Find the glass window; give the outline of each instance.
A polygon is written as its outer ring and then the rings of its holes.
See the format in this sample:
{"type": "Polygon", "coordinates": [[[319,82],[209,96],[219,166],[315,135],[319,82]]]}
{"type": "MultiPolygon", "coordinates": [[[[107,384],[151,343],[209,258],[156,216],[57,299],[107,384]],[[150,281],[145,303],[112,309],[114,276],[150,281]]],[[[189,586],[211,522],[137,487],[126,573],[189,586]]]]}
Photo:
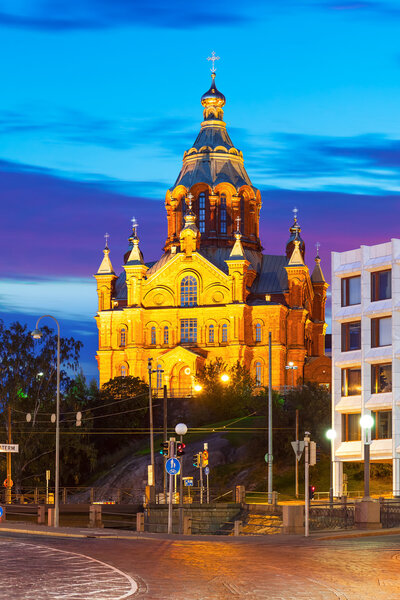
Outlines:
{"type": "Polygon", "coordinates": [[[255,341],[257,342],[261,342],[261,324],[259,323],[257,323],[255,329],[255,341]]]}
{"type": "Polygon", "coordinates": [[[220,201],[220,232],[222,233],[226,233],[227,231],[227,217],[226,200],[226,196],[225,194],[221,194],[220,201]]]}
{"type": "Polygon", "coordinates": [[[185,197],[183,197],[181,201],[181,205],[182,221],[182,226],[183,228],[185,224],[185,220],[184,218],[187,212],[187,206],[185,197]]]}
{"type": "Polygon", "coordinates": [[[205,194],[203,191],[199,196],[199,229],[200,233],[206,232],[205,231],[205,205],[206,199],[205,194]]]}
{"type": "Polygon", "coordinates": [[[382,318],[371,319],[371,347],[387,346],[392,344],[392,317],[384,317],[382,318]]]}
{"type": "Polygon", "coordinates": [[[371,412],[374,419],[374,425],[372,429],[371,434],[372,439],[392,439],[392,411],[390,410],[371,412]]]}
{"type": "Polygon", "coordinates": [[[126,345],[126,329],[124,328],[123,327],[120,331],[120,346],[123,347],[126,345]]]}
{"type": "Polygon", "coordinates": [[[182,279],[181,284],[181,306],[197,306],[197,281],[195,277],[191,276],[187,276],[182,279]]]}
{"type": "Polygon", "coordinates": [[[348,368],[342,369],[342,383],[341,396],[361,395],[361,368],[357,367],[358,368],[348,368]]]}
{"type": "Polygon", "coordinates": [[[341,340],[342,344],[341,348],[343,353],[344,352],[353,350],[357,350],[361,348],[361,321],[357,321],[353,322],[343,323],[341,327],[341,333],[342,337],[341,340]]]}
{"type": "Polygon", "coordinates": [[[153,327],[151,327],[151,339],[150,344],[152,345],[156,345],[156,329],[153,325],[153,327]]]}
{"type": "Polygon", "coordinates": [[[163,376],[162,370],[162,366],[163,365],[159,364],[157,366],[157,389],[162,388],[162,374],[163,376]]]}
{"type": "Polygon", "coordinates": [[[215,335],[214,329],[214,325],[212,323],[209,327],[208,332],[208,342],[210,343],[214,343],[215,335]]]}
{"type": "Polygon", "coordinates": [[[222,329],[222,337],[221,341],[224,343],[227,343],[228,341],[228,326],[227,324],[223,324],[222,329]]]}
{"type": "Polygon", "coordinates": [[[243,235],[245,234],[245,200],[243,196],[241,196],[240,203],[240,214],[241,220],[240,224],[243,235]]]}
{"type": "Polygon", "coordinates": [[[361,413],[355,413],[353,414],[342,414],[342,441],[361,441],[361,428],[360,423],[361,413]]]}
{"type": "Polygon", "coordinates": [[[127,369],[126,365],[121,365],[120,370],[120,376],[125,377],[127,374],[127,369]]]}
{"type": "Polygon", "coordinates": [[[256,384],[257,386],[261,386],[262,384],[262,367],[260,362],[257,362],[255,365],[256,379],[256,384]]]}
{"type": "Polygon", "coordinates": [[[341,284],[341,306],[348,306],[357,304],[361,303],[361,276],[356,276],[342,279],[341,284]]]}
{"type": "Polygon", "coordinates": [[[164,344],[168,344],[169,342],[169,331],[168,327],[164,327],[164,344]]]}
{"type": "Polygon", "coordinates": [[[391,270],[385,270],[371,273],[371,301],[376,301],[391,298],[391,270]]]}
{"type": "Polygon", "coordinates": [[[181,319],[181,342],[184,343],[197,342],[197,319],[181,319]]]}
{"type": "Polygon", "coordinates": [[[391,362],[386,364],[371,365],[371,391],[374,395],[374,393],[386,393],[392,391],[392,366],[391,362]]]}

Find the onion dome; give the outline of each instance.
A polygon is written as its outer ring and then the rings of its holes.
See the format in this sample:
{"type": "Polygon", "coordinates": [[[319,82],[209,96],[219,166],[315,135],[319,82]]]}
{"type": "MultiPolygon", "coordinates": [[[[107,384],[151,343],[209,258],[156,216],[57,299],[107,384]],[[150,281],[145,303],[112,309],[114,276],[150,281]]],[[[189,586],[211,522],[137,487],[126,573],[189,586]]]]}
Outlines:
{"type": "Polygon", "coordinates": [[[290,234],[291,234],[286,246],[286,255],[289,260],[293,252],[295,246],[294,242],[296,239],[299,243],[299,249],[304,261],[305,253],[305,244],[303,240],[300,235],[301,231],[301,228],[297,220],[297,216],[298,208],[293,209],[294,215],[294,222],[290,230],[290,234]]]}
{"type": "Polygon", "coordinates": [[[214,72],[211,74],[212,80],[212,84],[210,88],[206,93],[202,95],[201,100],[201,104],[206,108],[214,106],[221,108],[225,105],[226,101],[225,96],[216,88],[215,79],[216,75],[214,72]]]}

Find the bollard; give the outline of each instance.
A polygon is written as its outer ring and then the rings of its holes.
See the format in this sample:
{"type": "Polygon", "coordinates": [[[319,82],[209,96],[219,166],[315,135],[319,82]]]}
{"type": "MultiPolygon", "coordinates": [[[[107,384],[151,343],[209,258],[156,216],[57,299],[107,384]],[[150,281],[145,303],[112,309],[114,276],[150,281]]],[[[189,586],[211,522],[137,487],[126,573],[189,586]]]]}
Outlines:
{"type": "Polygon", "coordinates": [[[234,536],[239,536],[241,531],[242,525],[242,521],[238,520],[235,520],[234,523],[234,536]]]}
{"type": "Polygon", "coordinates": [[[90,503],[93,503],[94,501],[94,488],[90,488],[90,503]]]}
{"type": "Polygon", "coordinates": [[[144,513],[137,513],[136,516],[136,531],[139,532],[144,532],[144,513]]]}
{"type": "Polygon", "coordinates": [[[186,535],[191,535],[192,533],[192,517],[190,516],[184,516],[183,519],[183,534],[186,535]]]}
{"type": "Polygon", "coordinates": [[[54,527],[55,525],[55,509],[53,508],[48,508],[48,526],[54,527]]]}
{"type": "Polygon", "coordinates": [[[44,525],[46,522],[46,516],[45,512],[46,508],[45,505],[39,505],[37,508],[37,515],[38,521],[37,521],[39,525],[44,525]]]}
{"type": "Polygon", "coordinates": [[[89,508],[89,527],[92,528],[103,528],[104,526],[102,522],[102,509],[101,505],[91,505],[89,508]]]}

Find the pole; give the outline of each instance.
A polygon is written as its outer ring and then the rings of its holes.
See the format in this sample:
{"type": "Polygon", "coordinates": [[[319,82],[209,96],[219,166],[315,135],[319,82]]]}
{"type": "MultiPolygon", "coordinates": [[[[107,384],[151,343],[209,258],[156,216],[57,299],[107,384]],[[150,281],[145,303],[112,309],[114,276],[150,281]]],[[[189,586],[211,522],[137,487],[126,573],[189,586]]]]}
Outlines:
{"type": "MultiPolygon", "coordinates": [[[[172,534],[172,511],[173,479],[173,475],[169,473],[169,485],[168,508],[168,534],[172,534]]],[[[175,438],[171,437],[169,441],[169,458],[175,458],[175,438]]]]}
{"type": "Polygon", "coordinates": [[[268,462],[268,503],[271,504],[272,502],[273,480],[273,455],[272,422],[272,335],[269,331],[269,371],[268,394],[268,462]]]}
{"type": "MultiPolygon", "coordinates": [[[[11,452],[8,452],[6,457],[7,469],[7,478],[9,484],[12,479],[11,458],[11,452]]],[[[12,442],[11,419],[11,406],[9,402],[8,407],[8,443],[11,444],[12,442]]],[[[8,485],[6,489],[6,503],[11,505],[12,495],[12,486],[8,485]]]]}
{"type": "Polygon", "coordinates": [[[151,381],[152,369],[152,358],[148,358],[148,366],[149,388],[149,408],[150,442],[151,464],[152,478],[152,482],[149,481],[149,485],[155,486],[155,479],[154,456],[154,435],[153,420],[152,397],[152,385],[151,381]]]}
{"type": "Polygon", "coordinates": [[[56,419],[56,459],[55,472],[55,517],[54,526],[57,527],[59,526],[59,467],[60,439],[60,430],[59,426],[60,412],[60,329],[57,321],[58,330],[57,345],[57,396],[56,419]]]}
{"type": "Polygon", "coordinates": [[[331,507],[333,503],[333,464],[334,444],[334,440],[332,437],[331,442],[331,447],[330,468],[330,479],[329,500],[331,507]]]}
{"type": "MultiPolygon", "coordinates": [[[[179,533],[183,535],[183,455],[181,455],[180,458],[180,477],[179,498],[179,533]]],[[[180,441],[182,444],[183,440],[183,436],[181,435],[180,435],[180,441]]]]}
{"type": "MultiPolygon", "coordinates": [[[[168,405],[167,400],[167,387],[164,383],[163,390],[163,441],[166,442],[167,440],[167,409],[168,405]]],[[[166,472],[165,465],[167,458],[165,455],[164,457],[163,481],[164,501],[166,503],[167,483],[167,476],[166,472]]]]}
{"type": "Polygon", "coordinates": [[[200,453],[200,504],[204,503],[203,502],[203,476],[202,457],[202,453],[200,453]]]}
{"type": "MultiPolygon", "coordinates": [[[[370,492],[370,445],[368,441],[364,443],[364,498],[369,498],[370,492]]],[[[366,436],[368,436],[368,430],[366,430],[366,436]]]]}
{"type": "MultiPolygon", "coordinates": [[[[295,494],[296,500],[299,496],[299,461],[297,460],[297,456],[295,456],[295,494]]],[[[299,439],[299,411],[300,410],[296,409],[296,443],[298,443],[299,439]]]]}
{"type": "Polygon", "coordinates": [[[207,489],[207,503],[208,505],[210,501],[209,498],[210,498],[209,493],[209,474],[206,475],[207,489]]]}
{"type": "Polygon", "coordinates": [[[309,496],[309,447],[310,439],[309,434],[307,431],[304,438],[305,446],[305,537],[309,537],[309,505],[310,501],[309,496]]]}

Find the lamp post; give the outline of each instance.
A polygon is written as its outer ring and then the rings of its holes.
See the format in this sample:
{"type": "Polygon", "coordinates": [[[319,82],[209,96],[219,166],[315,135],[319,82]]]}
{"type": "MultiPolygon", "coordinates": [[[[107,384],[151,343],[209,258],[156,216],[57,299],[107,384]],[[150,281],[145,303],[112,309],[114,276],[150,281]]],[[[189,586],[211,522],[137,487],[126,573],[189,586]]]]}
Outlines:
{"type": "Polygon", "coordinates": [[[334,448],[334,440],[336,439],[337,435],[337,434],[336,430],[331,428],[326,432],[326,436],[328,440],[330,440],[331,444],[331,448],[330,471],[330,483],[329,496],[329,500],[332,505],[333,501],[333,470],[334,448]]]}
{"type": "Polygon", "coordinates": [[[286,370],[291,370],[292,374],[292,390],[294,387],[294,371],[299,367],[295,365],[294,365],[293,361],[290,361],[285,367],[286,370]]]}
{"type": "Polygon", "coordinates": [[[161,369],[152,369],[152,358],[148,358],[148,363],[149,390],[149,415],[150,437],[150,442],[151,464],[151,476],[147,478],[149,486],[155,486],[155,471],[154,448],[154,432],[153,417],[152,394],[152,388],[151,377],[152,373],[161,373],[165,372],[161,369]]]}
{"type": "Polygon", "coordinates": [[[43,335],[42,331],[38,328],[40,320],[45,317],[50,318],[57,324],[57,356],[56,360],[57,378],[56,412],[56,437],[55,460],[55,487],[54,510],[54,526],[59,527],[59,456],[60,434],[59,427],[60,405],[60,327],[58,321],[51,315],[43,315],[37,320],[35,330],[30,333],[34,339],[40,339],[43,335]]]}
{"type": "MultiPolygon", "coordinates": [[[[180,481],[179,502],[179,533],[183,535],[183,453],[180,457],[180,481]]],[[[187,428],[186,424],[182,423],[178,423],[175,428],[176,434],[180,436],[180,442],[183,443],[183,437],[187,432],[187,428]]]]}
{"type": "Polygon", "coordinates": [[[364,439],[364,499],[369,499],[370,493],[370,456],[371,434],[371,430],[374,424],[374,418],[369,414],[364,414],[360,420],[360,424],[363,431],[364,439]]]}

